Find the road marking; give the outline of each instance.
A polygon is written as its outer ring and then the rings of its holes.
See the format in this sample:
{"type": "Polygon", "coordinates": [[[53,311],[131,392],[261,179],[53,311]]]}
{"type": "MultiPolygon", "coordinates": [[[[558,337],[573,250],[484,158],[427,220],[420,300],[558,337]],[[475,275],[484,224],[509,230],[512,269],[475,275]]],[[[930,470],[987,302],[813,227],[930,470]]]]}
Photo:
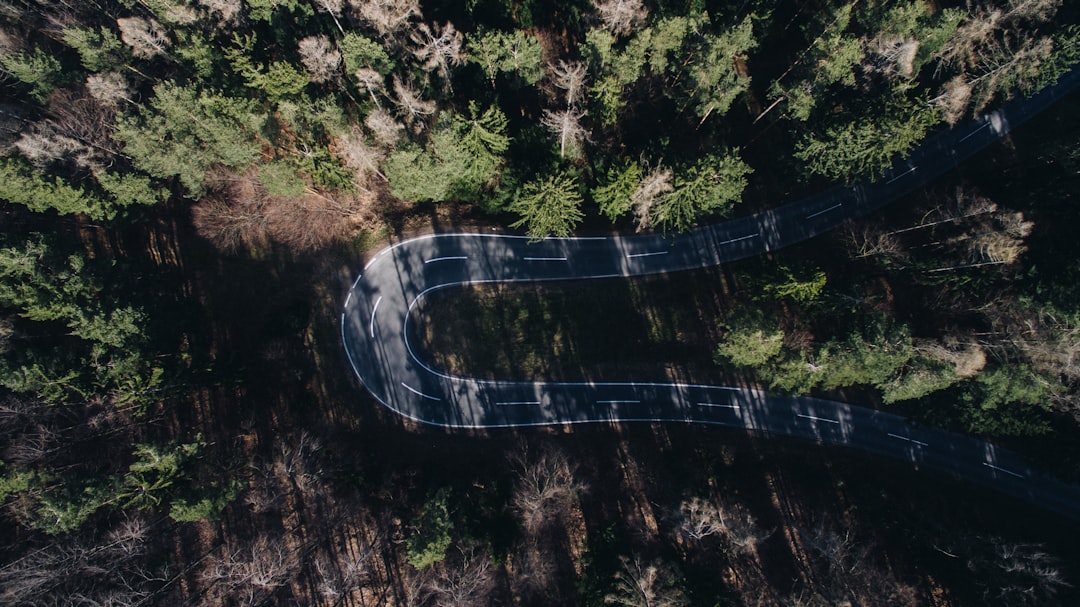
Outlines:
{"type": "Polygon", "coordinates": [[[1018,478],[1026,478],[1025,475],[1014,472],[994,465],[983,461],[983,465],[995,470],[1011,475],[1018,478]]]}
{"type": "Polygon", "coordinates": [[[729,240],[718,243],[720,245],[722,245],[741,241],[746,240],[751,238],[760,237],[759,233],[749,235],[729,240]]]}
{"type": "Polygon", "coordinates": [[[888,433],[888,436],[901,440],[916,444],[925,447],[929,444],[911,438],[891,433],[888,433]]]}
{"type": "Polygon", "coordinates": [[[441,402],[442,398],[428,395],[413,388],[401,381],[401,385],[408,390],[424,398],[441,402]]]}
{"type": "Polygon", "coordinates": [[[808,419],[816,421],[819,421],[836,424],[840,424],[840,421],[824,418],[808,415],[801,414],[797,414],[797,417],[808,419]]]}
{"type": "Polygon", "coordinates": [[[711,402],[697,402],[696,405],[698,406],[716,408],[721,408],[738,409],[741,407],[739,405],[735,404],[709,403],[711,402]]]}
{"type": "Polygon", "coordinates": [[[642,402],[639,400],[597,400],[596,403],[599,404],[620,404],[627,403],[629,404],[638,403],[642,402]]]}
{"type": "Polygon", "coordinates": [[[441,257],[429,259],[424,261],[425,264],[441,261],[454,260],[465,260],[468,258],[465,256],[449,256],[445,257],[441,257]]]}
{"type": "Polygon", "coordinates": [[[650,256],[665,255],[669,253],[669,251],[659,251],[657,252],[652,252],[631,254],[627,254],[627,257],[630,258],[645,257],[650,256]]]}
{"type": "Polygon", "coordinates": [[[975,134],[988,127],[991,126],[991,121],[988,120],[987,122],[977,129],[973,131],[959,140],[959,142],[962,142],[975,135],[975,134]]]}
{"type": "Polygon", "coordinates": [[[341,315],[341,320],[344,325],[345,319],[345,314],[344,311],[341,315]]]}
{"type": "Polygon", "coordinates": [[[352,298],[353,292],[350,290],[346,300],[345,305],[346,309],[348,307],[350,303],[352,298]]]}
{"type": "Polygon", "coordinates": [[[525,261],[567,261],[567,257],[523,257],[522,259],[525,261]]]}
{"type": "Polygon", "coordinates": [[[806,216],[805,219],[810,219],[824,214],[828,212],[836,209],[842,207],[842,203],[838,203],[830,207],[806,216]]]}
{"type": "Polygon", "coordinates": [[[375,318],[376,312],[378,307],[381,302],[382,297],[381,294],[374,304],[371,316],[369,327],[369,335],[374,339],[374,328],[375,318]]]}
{"type": "Polygon", "coordinates": [[[886,182],[886,185],[890,184],[911,173],[915,171],[917,167],[912,167],[908,170],[900,174],[893,177],[893,178],[886,182]]]}
{"type": "Polygon", "coordinates": [[[494,403],[498,406],[504,406],[527,405],[539,405],[542,403],[539,401],[504,401],[494,403]]]}

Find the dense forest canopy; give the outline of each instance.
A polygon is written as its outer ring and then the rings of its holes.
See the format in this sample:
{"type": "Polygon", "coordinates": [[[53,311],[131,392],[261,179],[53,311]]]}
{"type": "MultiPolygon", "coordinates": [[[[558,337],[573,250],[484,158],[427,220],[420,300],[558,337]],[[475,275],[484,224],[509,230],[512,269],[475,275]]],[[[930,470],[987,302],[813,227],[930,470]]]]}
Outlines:
{"type": "MultiPolygon", "coordinates": [[[[919,520],[927,560],[960,558],[973,579],[944,590],[932,566],[892,566],[820,508],[789,508],[766,522],[724,491],[740,491],[705,450],[692,454],[707,470],[676,490],[625,460],[619,488],[589,487],[603,462],[543,440],[493,447],[508,462],[486,479],[433,466],[417,454],[400,468],[352,442],[403,430],[378,414],[339,411],[359,390],[347,382],[333,327],[340,285],[321,277],[352,273],[363,248],[425,216],[461,218],[542,238],[581,231],[675,231],[768,207],[834,183],[876,178],[929,134],[1049,85],[1080,60],[1080,7],[1060,0],[616,0],[423,2],[416,0],[2,0],[0,4],[0,498],[3,519],[0,600],[11,605],[284,604],[371,605],[596,604],[914,604],[925,598],[1048,605],[1067,585],[1054,557],[1031,544],[990,534],[972,537],[919,520]],[[764,572],[763,549],[790,552],[798,583],[782,588],[764,572]],[[668,501],[654,513],[614,515],[601,502],[644,504],[650,491],[668,501]]],[[[755,260],[734,271],[733,306],[714,328],[721,339],[709,354],[719,368],[772,390],[820,394],[849,389],[938,425],[998,438],[1042,436],[1055,446],[1075,435],[1080,389],[1080,271],[1061,231],[1080,165],[1072,129],[1025,167],[1040,183],[1009,182],[990,194],[970,185],[925,193],[917,222],[897,227],[869,221],[850,226],[823,258],[755,260]]],[[[1075,450],[1054,463],[1065,474],[1080,475],[1075,450]]],[[[427,444],[425,434],[397,448],[427,444]]]]}

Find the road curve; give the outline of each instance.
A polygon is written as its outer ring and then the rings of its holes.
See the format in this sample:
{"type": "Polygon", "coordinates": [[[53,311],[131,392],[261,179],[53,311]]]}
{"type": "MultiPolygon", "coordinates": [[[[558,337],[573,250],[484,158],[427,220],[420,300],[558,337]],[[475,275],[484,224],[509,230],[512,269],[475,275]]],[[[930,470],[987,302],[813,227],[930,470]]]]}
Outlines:
{"type": "Polygon", "coordinates": [[[377,400],[397,413],[426,424],[462,428],[526,426],[594,422],[635,421],[705,423],[842,445],[904,460],[1014,495],[1080,520],[1080,486],[1065,484],[1038,472],[1013,453],[972,437],[915,426],[903,417],[863,407],[814,398],[783,396],[750,389],[719,386],[634,382],[558,382],[540,383],[484,380],[452,376],[419,358],[409,337],[409,316],[421,298],[434,290],[467,284],[525,281],[577,280],[607,277],[631,277],[714,266],[771,251],[820,235],[854,218],[864,216],[939,177],[1080,85],[1079,69],[1031,99],[1009,103],[1000,110],[931,137],[877,182],[837,187],[766,212],[700,228],[682,234],[584,238],[551,238],[536,242],[517,236],[470,234],[437,234],[403,241],[381,251],[367,263],[348,294],[341,318],[343,343],[356,376],[377,400]]]}

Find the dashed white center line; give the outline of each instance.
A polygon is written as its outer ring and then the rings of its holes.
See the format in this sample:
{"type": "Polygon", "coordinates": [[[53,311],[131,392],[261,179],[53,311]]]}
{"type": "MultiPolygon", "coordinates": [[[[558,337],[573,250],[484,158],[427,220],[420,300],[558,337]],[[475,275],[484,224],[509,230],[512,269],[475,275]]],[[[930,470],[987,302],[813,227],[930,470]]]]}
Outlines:
{"type": "Polygon", "coordinates": [[[740,405],[735,404],[713,403],[707,402],[697,402],[696,405],[703,407],[717,408],[740,409],[740,405]]]}
{"type": "Polygon", "coordinates": [[[797,417],[802,418],[829,423],[836,424],[840,424],[840,421],[831,419],[824,418],[808,415],[801,414],[797,414],[797,417]]]}
{"type": "Polygon", "coordinates": [[[498,406],[506,406],[527,405],[531,405],[533,406],[542,404],[540,401],[503,401],[494,403],[498,406]]]}
{"type": "Polygon", "coordinates": [[[379,305],[382,299],[382,296],[379,296],[374,305],[372,310],[370,322],[369,327],[369,335],[374,339],[374,334],[375,316],[379,305]]]}
{"type": "Polygon", "coordinates": [[[443,400],[439,397],[429,395],[422,392],[411,387],[405,383],[401,381],[401,385],[409,391],[426,399],[437,401],[443,400]]]}
{"type": "Polygon", "coordinates": [[[718,243],[720,245],[728,244],[745,240],[757,237],[761,237],[759,233],[748,235],[732,239],[718,243]]]}
{"type": "Polygon", "coordinates": [[[432,258],[424,261],[425,264],[442,261],[455,260],[465,260],[468,258],[465,256],[447,256],[445,257],[432,258]]]}
{"type": "Polygon", "coordinates": [[[523,261],[567,261],[567,257],[522,257],[523,261]]]}
{"type": "Polygon", "coordinates": [[[842,207],[842,203],[838,203],[830,207],[816,212],[808,215],[804,218],[811,219],[815,217],[819,216],[836,209],[842,207]]]}
{"type": "Polygon", "coordinates": [[[965,141],[979,132],[988,127],[991,126],[991,121],[988,121],[977,129],[973,131],[959,140],[959,142],[965,141]]]}
{"type": "Polygon", "coordinates": [[[900,174],[893,177],[893,178],[886,182],[886,184],[890,184],[915,171],[917,167],[911,167],[910,169],[900,174]]]}
{"type": "Polygon", "coordinates": [[[904,436],[891,433],[888,433],[888,436],[901,440],[919,445],[924,447],[929,445],[927,443],[910,438],[904,436]]]}
{"type": "Polygon", "coordinates": [[[597,400],[596,403],[599,404],[627,404],[640,403],[640,400],[597,400]]]}
{"type": "Polygon", "coordinates": [[[1011,475],[1018,478],[1026,478],[1025,475],[1002,468],[986,462],[983,462],[983,465],[995,470],[1011,475]]]}
{"type": "Polygon", "coordinates": [[[669,251],[658,251],[656,252],[649,252],[643,253],[627,254],[627,258],[633,258],[653,256],[661,255],[665,255],[669,253],[669,251]]]}
{"type": "Polygon", "coordinates": [[[351,301],[353,294],[354,293],[350,290],[345,303],[345,307],[348,307],[351,301]]]}

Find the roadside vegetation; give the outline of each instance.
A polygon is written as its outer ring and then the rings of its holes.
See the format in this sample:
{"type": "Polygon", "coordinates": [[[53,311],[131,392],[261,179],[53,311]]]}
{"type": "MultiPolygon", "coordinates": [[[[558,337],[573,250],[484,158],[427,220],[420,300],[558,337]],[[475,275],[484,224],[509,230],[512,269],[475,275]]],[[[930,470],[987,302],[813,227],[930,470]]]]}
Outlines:
{"type": "MultiPolygon", "coordinates": [[[[452,226],[517,229],[535,238],[578,231],[673,231],[778,204],[829,183],[875,177],[930,132],[1052,83],[1080,58],[1078,7],[1058,0],[650,2],[623,0],[421,2],[417,0],[29,0],[0,3],[0,555],[0,602],[11,605],[203,605],[772,604],[1070,604],[1076,600],[1075,548],[1055,533],[1064,520],[1011,521],[1007,503],[970,515],[974,500],[942,479],[825,450],[818,466],[801,450],[690,428],[596,428],[448,436],[409,424],[379,407],[351,378],[338,338],[339,299],[369,250],[406,233],[452,226]],[[910,495],[915,482],[932,488],[924,498],[910,495]]],[[[436,358],[489,372],[547,376],[643,374],[721,377],[798,392],[846,390],[919,415],[932,423],[993,436],[1046,439],[1030,451],[1065,472],[1080,470],[1078,454],[1064,446],[1076,426],[1077,265],[1072,235],[1077,168],[1075,119],[1059,110],[1030,137],[984,160],[1003,175],[986,180],[972,164],[959,180],[915,197],[909,209],[862,222],[822,245],[697,275],[700,285],[625,284],[559,301],[546,292],[508,301],[462,292],[481,323],[430,316],[444,327],[513,347],[479,354],[431,335],[436,358]],[[597,348],[584,338],[621,316],[624,341],[597,348]],[[547,352],[528,351],[536,317],[556,332],[547,352]]]]}

